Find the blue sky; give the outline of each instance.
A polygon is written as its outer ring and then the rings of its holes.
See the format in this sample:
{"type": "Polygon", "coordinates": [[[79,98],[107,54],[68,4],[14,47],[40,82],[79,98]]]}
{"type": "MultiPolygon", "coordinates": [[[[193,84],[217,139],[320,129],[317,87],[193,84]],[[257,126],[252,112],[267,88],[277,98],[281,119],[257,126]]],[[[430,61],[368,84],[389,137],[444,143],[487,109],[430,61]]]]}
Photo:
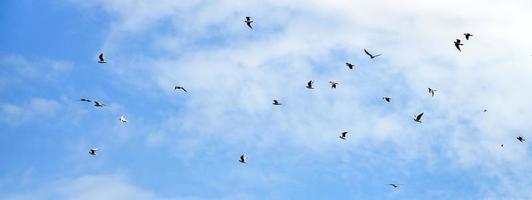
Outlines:
{"type": "Polygon", "coordinates": [[[60,0],[44,1],[26,0],[16,1],[8,0],[0,3],[0,136],[0,199],[16,200],[35,199],[162,199],[166,200],[241,199],[532,199],[532,148],[528,141],[519,144],[515,137],[532,138],[530,97],[532,53],[531,1],[515,0],[502,2],[474,0],[465,2],[456,0],[426,2],[417,0],[333,1],[236,1],[230,0],[214,1],[60,0]],[[466,31],[474,34],[458,52],[451,43],[466,31]],[[80,97],[103,101],[107,106],[101,109],[79,101],[80,97]],[[363,52],[364,48],[384,55],[371,61],[363,52]],[[245,16],[252,16],[255,29],[249,30],[243,23],[245,16]],[[412,115],[425,111],[423,124],[414,123],[412,115]],[[97,55],[105,52],[108,64],[97,64],[97,55]],[[172,91],[175,84],[185,86],[189,94],[172,91]],[[315,90],[304,89],[307,80],[316,80],[315,90]],[[102,149],[97,156],[89,156],[88,151],[92,146],[102,149]],[[250,158],[245,166],[237,161],[241,153],[250,158]],[[435,98],[427,94],[427,87],[438,88],[435,98]],[[350,131],[345,142],[337,138],[342,131],[350,131]],[[330,79],[340,83],[335,91],[329,88],[330,79]],[[117,119],[123,114],[130,120],[123,126],[117,119]],[[279,99],[283,106],[271,106],[272,99],[279,99]],[[344,62],[356,64],[355,70],[348,70],[344,62]],[[384,103],[382,96],[392,96],[392,103],[384,103]],[[388,183],[400,183],[399,189],[389,188],[388,183]]]}

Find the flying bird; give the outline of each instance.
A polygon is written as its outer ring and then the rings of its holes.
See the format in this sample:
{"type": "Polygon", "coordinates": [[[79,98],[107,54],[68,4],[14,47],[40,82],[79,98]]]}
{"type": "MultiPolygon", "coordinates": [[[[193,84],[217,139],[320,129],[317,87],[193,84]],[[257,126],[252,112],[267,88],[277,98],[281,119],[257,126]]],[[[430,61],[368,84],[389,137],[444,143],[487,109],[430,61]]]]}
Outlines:
{"type": "Polygon", "coordinates": [[[89,154],[93,156],[96,156],[97,155],[97,151],[100,149],[97,148],[92,148],[89,150],[89,154]]]}
{"type": "Polygon", "coordinates": [[[393,187],[394,188],[398,188],[399,186],[399,184],[387,184],[393,187]]]}
{"type": "Polygon", "coordinates": [[[417,123],[422,123],[421,119],[424,113],[423,112],[417,115],[414,115],[414,121],[419,122],[417,123]]]}
{"type": "Polygon", "coordinates": [[[472,34],[468,33],[464,33],[464,35],[467,41],[468,39],[469,41],[469,38],[473,36],[472,34]]]}
{"type": "Polygon", "coordinates": [[[99,63],[103,64],[106,63],[106,61],[103,53],[100,53],[99,58],[98,64],[99,63]]]}
{"type": "Polygon", "coordinates": [[[106,105],[97,101],[94,101],[94,106],[97,107],[102,107],[106,105]]]}
{"type": "Polygon", "coordinates": [[[354,65],[350,63],[346,62],[345,65],[350,69],[354,69],[354,65]]]}
{"type": "Polygon", "coordinates": [[[309,89],[314,89],[313,86],[314,81],[313,80],[309,80],[311,81],[308,81],[306,88],[309,89]]]}
{"type": "Polygon", "coordinates": [[[344,132],[343,131],[339,137],[340,139],[345,140],[346,140],[347,134],[349,132],[345,131],[344,132]]]}
{"type": "Polygon", "coordinates": [[[240,162],[244,164],[248,163],[246,162],[247,158],[244,154],[242,154],[239,159],[239,163],[240,162]]]}
{"type": "Polygon", "coordinates": [[[381,54],[373,55],[370,53],[365,49],[364,48],[364,52],[371,58],[369,59],[373,59],[377,57],[383,55],[381,54]]]}
{"type": "Polygon", "coordinates": [[[503,147],[505,145],[502,144],[499,146],[503,147]]]}
{"type": "Polygon", "coordinates": [[[436,91],[439,91],[437,89],[429,88],[428,87],[428,92],[433,98],[434,96],[436,91]]]}
{"type": "Polygon", "coordinates": [[[127,123],[128,122],[127,118],[123,115],[121,117],[120,115],[119,121],[123,124],[127,123]]]}
{"type": "Polygon", "coordinates": [[[390,102],[392,98],[390,97],[384,96],[386,97],[383,97],[381,98],[387,102],[390,102]]]}
{"type": "Polygon", "coordinates": [[[250,19],[252,18],[248,16],[248,18],[247,16],[245,21],[244,21],[250,29],[254,29],[253,28],[251,24],[254,22],[250,19]]]}
{"type": "Polygon", "coordinates": [[[462,45],[464,44],[462,44],[460,39],[456,39],[456,41],[454,41],[454,44],[456,48],[460,51],[461,51],[460,46],[462,45]]]}
{"type": "Polygon", "coordinates": [[[174,86],[174,91],[177,90],[183,90],[183,91],[188,93],[186,89],[184,87],[180,86],[174,86]]]}
{"type": "Polygon", "coordinates": [[[489,110],[485,109],[484,108],[483,112],[487,112],[489,110]]]}
{"type": "Polygon", "coordinates": [[[516,139],[522,143],[525,141],[525,138],[521,137],[523,136],[518,136],[516,139]]]}
{"type": "Polygon", "coordinates": [[[271,104],[276,105],[283,105],[277,100],[273,100],[273,103],[271,104]]]}
{"type": "Polygon", "coordinates": [[[334,89],[336,89],[338,84],[340,84],[334,81],[329,81],[330,85],[331,83],[331,88],[334,89]]]}
{"type": "Polygon", "coordinates": [[[80,101],[87,102],[93,102],[89,99],[81,98],[80,101]]]}

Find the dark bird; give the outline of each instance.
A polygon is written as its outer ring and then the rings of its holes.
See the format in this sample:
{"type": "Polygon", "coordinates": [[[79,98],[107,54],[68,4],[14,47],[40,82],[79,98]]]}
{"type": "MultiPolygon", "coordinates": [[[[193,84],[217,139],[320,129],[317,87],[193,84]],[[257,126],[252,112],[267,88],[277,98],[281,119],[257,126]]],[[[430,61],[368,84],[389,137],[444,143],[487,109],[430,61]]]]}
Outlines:
{"type": "Polygon", "coordinates": [[[505,145],[502,144],[499,146],[503,147],[505,145]]]}
{"type": "Polygon", "coordinates": [[[414,115],[414,121],[419,122],[417,123],[422,123],[421,119],[424,113],[423,112],[417,115],[414,115]]]}
{"type": "Polygon", "coordinates": [[[309,89],[314,89],[313,86],[314,81],[313,80],[309,80],[311,81],[308,81],[306,88],[309,89]]]}
{"type": "Polygon", "coordinates": [[[273,103],[271,104],[276,105],[283,105],[277,100],[273,100],[273,103]]]}
{"type": "Polygon", "coordinates": [[[248,158],[244,156],[246,155],[242,154],[239,159],[239,163],[240,162],[244,164],[246,164],[246,159],[248,158]]]}
{"type": "Polygon", "coordinates": [[[186,89],[184,87],[180,86],[174,86],[174,91],[177,90],[183,90],[183,91],[188,93],[186,89]]]}
{"type": "Polygon", "coordinates": [[[436,91],[439,91],[436,89],[428,88],[428,92],[433,98],[434,96],[436,91]]]}
{"type": "Polygon", "coordinates": [[[248,16],[248,18],[247,16],[245,21],[244,21],[250,29],[254,29],[253,28],[251,24],[254,22],[250,19],[252,18],[248,16]]]}
{"type": "Polygon", "coordinates": [[[383,55],[381,54],[373,55],[370,53],[365,49],[364,48],[364,52],[369,56],[370,56],[370,59],[373,59],[377,57],[383,55]]]}
{"type": "Polygon", "coordinates": [[[399,184],[387,184],[393,187],[394,188],[398,188],[399,186],[399,184]]]}
{"type": "Polygon", "coordinates": [[[487,112],[487,109],[484,109],[483,112],[487,112]]]}
{"type": "Polygon", "coordinates": [[[460,51],[461,51],[460,46],[462,45],[464,44],[462,44],[460,39],[456,39],[456,41],[454,41],[454,44],[456,48],[460,51]]]}
{"type": "Polygon", "coordinates": [[[93,102],[89,99],[81,98],[80,101],[89,102],[93,102]]]}
{"type": "Polygon", "coordinates": [[[106,105],[97,101],[94,101],[94,106],[97,107],[102,107],[106,105]]]}
{"type": "Polygon", "coordinates": [[[93,156],[96,156],[97,155],[97,151],[100,149],[97,148],[92,148],[89,150],[89,154],[93,156]]]}
{"type": "Polygon", "coordinates": [[[349,132],[345,131],[344,132],[343,131],[339,137],[340,139],[345,140],[346,140],[347,134],[349,132]]]}
{"type": "Polygon", "coordinates": [[[468,33],[464,33],[464,35],[467,41],[468,39],[469,41],[469,38],[473,36],[472,34],[468,33]]]}
{"type": "Polygon", "coordinates": [[[354,69],[354,65],[350,63],[346,62],[345,65],[350,69],[354,69]]]}
{"type": "Polygon", "coordinates": [[[525,138],[521,137],[523,136],[518,136],[516,139],[522,143],[525,141],[525,138]]]}
{"type": "Polygon", "coordinates": [[[105,58],[103,53],[102,52],[99,56],[99,61],[97,62],[103,64],[106,63],[105,58]]]}
{"type": "Polygon", "coordinates": [[[383,98],[386,102],[390,102],[392,98],[390,97],[384,96],[386,97],[382,97],[382,100],[383,98]]]}
{"type": "Polygon", "coordinates": [[[329,81],[330,85],[331,83],[331,88],[334,89],[336,89],[338,84],[340,84],[334,81],[329,81]]]}

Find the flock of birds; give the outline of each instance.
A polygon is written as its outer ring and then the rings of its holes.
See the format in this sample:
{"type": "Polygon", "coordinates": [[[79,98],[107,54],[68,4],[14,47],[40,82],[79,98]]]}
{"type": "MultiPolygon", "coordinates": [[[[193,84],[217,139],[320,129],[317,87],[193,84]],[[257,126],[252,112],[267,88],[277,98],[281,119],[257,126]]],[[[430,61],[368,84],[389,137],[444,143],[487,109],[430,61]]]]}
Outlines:
{"type": "MultiPolygon", "coordinates": [[[[79,100],[83,102],[94,103],[94,107],[101,108],[105,106],[105,104],[98,101],[82,98],[79,100]]],[[[413,120],[418,123],[422,123],[422,118],[425,112],[422,112],[413,116],[413,120]]],[[[371,53],[366,49],[364,49],[364,53],[371,59],[375,59],[383,54],[375,54],[371,53]]],[[[245,22],[250,29],[254,29],[252,25],[255,22],[249,17],[245,17],[245,22]]],[[[103,53],[100,53],[98,63],[103,64],[107,63],[106,58],[103,53]]],[[[459,38],[454,41],[455,47],[461,52],[460,46],[464,45],[459,38]]],[[[89,155],[96,156],[100,148],[89,148],[89,155]]],[[[238,161],[241,163],[246,164],[248,159],[246,155],[241,154],[238,161]]],[[[348,131],[344,131],[340,133],[339,139],[343,140],[347,140],[348,131]]],[[[314,79],[307,82],[306,89],[314,89],[314,79]]],[[[180,90],[184,92],[189,93],[183,86],[175,85],[174,87],[174,91],[180,90]]],[[[119,118],[119,123],[124,124],[128,122],[127,118],[122,114],[119,118]]],[[[432,97],[434,97],[437,89],[432,88],[428,88],[428,94],[432,97]]],[[[339,83],[331,80],[329,81],[331,89],[336,89],[339,83]]],[[[275,106],[279,106],[283,105],[278,99],[274,99],[272,104],[275,106]]],[[[344,64],[349,68],[347,69],[353,70],[355,66],[354,64],[347,62],[344,64]]],[[[381,98],[386,102],[390,103],[393,97],[385,96],[381,98]]],[[[473,36],[471,33],[464,33],[465,40],[469,40],[473,36]]],[[[525,141],[525,137],[519,136],[515,138],[522,143],[525,141]]],[[[388,185],[394,188],[398,188],[400,184],[390,183],[388,185]]],[[[487,108],[482,111],[487,113],[487,108]]],[[[505,146],[501,143],[501,147],[505,146]]]]}

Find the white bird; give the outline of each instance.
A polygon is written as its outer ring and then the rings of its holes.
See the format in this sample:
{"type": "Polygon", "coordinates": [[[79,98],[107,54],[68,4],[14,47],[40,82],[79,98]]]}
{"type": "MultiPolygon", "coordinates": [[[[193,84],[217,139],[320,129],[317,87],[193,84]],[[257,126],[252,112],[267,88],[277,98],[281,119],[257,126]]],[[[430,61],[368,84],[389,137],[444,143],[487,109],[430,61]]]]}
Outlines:
{"type": "Polygon", "coordinates": [[[99,56],[99,61],[97,62],[103,64],[106,63],[106,61],[103,53],[102,52],[99,56]]]}
{"type": "Polygon", "coordinates": [[[424,113],[423,112],[417,115],[414,115],[414,121],[419,122],[417,123],[422,123],[421,119],[424,113]]]}
{"type": "Polygon", "coordinates": [[[250,29],[254,29],[253,28],[251,24],[254,22],[250,19],[252,18],[248,16],[248,18],[247,16],[245,21],[244,21],[250,29]]]}
{"type": "Polygon", "coordinates": [[[240,162],[244,164],[248,163],[246,162],[247,158],[244,154],[242,154],[239,159],[239,163],[240,162]]]}
{"type": "Polygon", "coordinates": [[[331,83],[331,88],[334,89],[336,89],[338,84],[340,83],[333,81],[329,81],[330,85],[331,83]]]}
{"type": "Polygon", "coordinates": [[[93,156],[96,156],[97,155],[97,151],[99,151],[99,149],[97,148],[92,148],[89,150],[89,154],[93,156]]]}
{"type": "Polygon", "coordinates": [[[346,140],[347,134],[349,132],[345,131],[344,132],[343,131],[339,137],[340,139],[345,140],[346,140]]]}
{"type": "Polygon", "coordinates": [[[123,115],[121,117],[120,115],[119,121],[123,124],[127,123],[128,122],[127,118],[123,115]]]}
{"type": "Polygon", "coordinates": [[[436,91],[439,91],[436,89],[428,88],[428,93],[433,97],[434,96],[436,91]]]}

